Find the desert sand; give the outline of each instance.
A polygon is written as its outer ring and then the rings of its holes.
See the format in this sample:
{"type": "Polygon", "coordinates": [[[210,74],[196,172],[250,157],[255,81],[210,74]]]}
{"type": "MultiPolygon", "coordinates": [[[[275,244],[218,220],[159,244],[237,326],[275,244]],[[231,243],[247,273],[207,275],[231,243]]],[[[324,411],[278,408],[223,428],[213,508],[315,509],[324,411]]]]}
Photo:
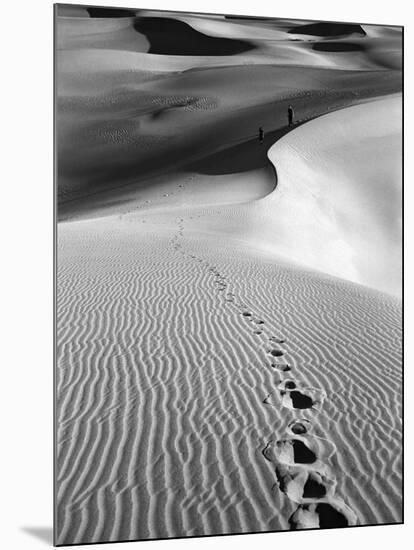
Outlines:
{"type": "Polygon", "coordinates": [[[309,22],[262,20],[138,10],[112,17],[108,10],[90,15],[82,8],[60,9],[57,21],[58,228],[57,251],[57,506],[56,541],[62,544],[394,523],[402,522],[401,390],[402,376],[401,283],[401,29],[364,26],[323,26],[309,22]],[[182,43],[164,38],[178,29],[190,38],[182,43]],[[287,126],[287,106],[295,108],[295,125],[287,126]],[[262,143],[258,138],[258,127],[265,129],[262,143]],[[159,36],[160,18],[168,20],[159,36]]]}

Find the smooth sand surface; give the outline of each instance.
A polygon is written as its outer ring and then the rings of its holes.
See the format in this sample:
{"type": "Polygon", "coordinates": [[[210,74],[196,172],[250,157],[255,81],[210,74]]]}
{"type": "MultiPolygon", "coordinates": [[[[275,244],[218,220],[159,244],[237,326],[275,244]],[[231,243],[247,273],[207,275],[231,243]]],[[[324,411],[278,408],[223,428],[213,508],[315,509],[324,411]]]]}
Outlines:
{"type": "Polygon", "coordinates": [[[401,180],[402,158],[402,137],[401,133],[402,105],[401,95],[397,95],[333,113],[317,119],[290,133],[269,150],[269,157],[277,168],[278,186],[274,193],[264,201],[269,223],[267,231],[261,215],[261,242],[269,245],[295,261],[304,263],[316,269],[400,296],[402,280],[402,197],[401,180]],[[268,243],[276,232],[278,236],[276,243],[268,243]]]}
{"type": "MultiPolygon", "coordinates": [[[[402,522],[401,390],[402,374],[401,301],[399,297],[401,86],[398,58],[381,70],[371,59],[392,59],[400,37],[393,29],[355,28],[309,27],[310,22],[268,21],[166,14],[210,37],[254,42],[254,49],[226,57],[148,54],[148,37],[140,32],[134,42],[134,16],[87,18],[81,10],[62,18],[58,60],[58,192],[57,385],[57,543],[64,544],[402,522]],[[312,49],[315,43],[364,41],[365,49],[342,54],[312,49]],[[284,62],[298,45],[303,50],[297,66],[284,62]],[[92,48],[88,37],[92,25],[99,29],[99,47],[92,48]],[[295,127],[287,128],[287,106],[294,102],[295,127]],[[285,42],[280,59],[271,61],[276,43],[285,42]],[[258,140],[258,126],[265,127],[263,143],[258,140]]],[[[141,17],[158,17],[160,13],[137,10],[141,17]]]]}

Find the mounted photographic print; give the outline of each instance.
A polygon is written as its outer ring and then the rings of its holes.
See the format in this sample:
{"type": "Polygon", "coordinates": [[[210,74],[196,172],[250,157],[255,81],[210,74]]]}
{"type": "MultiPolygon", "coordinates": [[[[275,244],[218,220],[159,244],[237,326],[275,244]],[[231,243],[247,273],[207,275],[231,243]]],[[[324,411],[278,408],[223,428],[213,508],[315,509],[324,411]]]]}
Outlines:
{"type": "Polygon", "coordinates": [[[56,246],[55,477],[55,544],[61,545],[393,524],[402,522],[402,27],[258,17],[58,4],[55,8],[55,154],[56,246]]]}

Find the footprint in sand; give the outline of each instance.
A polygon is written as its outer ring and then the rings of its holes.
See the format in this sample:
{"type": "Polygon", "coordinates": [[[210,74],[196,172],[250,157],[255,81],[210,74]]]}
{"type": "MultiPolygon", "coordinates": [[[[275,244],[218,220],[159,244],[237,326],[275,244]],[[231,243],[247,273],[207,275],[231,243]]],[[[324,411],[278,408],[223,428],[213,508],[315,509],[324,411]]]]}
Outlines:
{"type": "Polygon", "coordinates": [[[270,456],[272,462],[278,461],[287,465],[306,464],[314,464],[317,460],[317,456],[315,452],[307,446],[304,440],[300,439],[285,439],[274,442],[269,442],[264,451],[264,455],[270,460],[270,456]]]}
{"type": "Polygon", "coordinates": [[[289,364],[271,363],[271,365],[270,365],[272,368],[280,370],[282,372],[286,372],[291,371],[291,367],[289,364]]]}
{"type": "MultiPolygon", "coordinates": [[[[336,445],[325,438],[308,435],[312,427],[310,420],[300,419],[291,421],[287,429],[288,435],[283,439],[270,441],[262,451],[265,458],[273,464],[279,488],[292,501],[299,505],[295,512],[289,518],[290,529],[342,527],[357,524],[358,518],[351,508],[341,499],[335,495],[337,481],[328,462],[336,450],[336,445]]],[[[285,379],[276,384],[282,404],[286,408],[296,410],[308,409],[317,411],[322,405],[327,393],[321,389],[308,387],[298,388],[294,379],[285,379]]],[[[272,362],[270,367],[286,372],[291,370],[290,365],[272,362]]],[[[277,348],[271,348],[266,351],[272,358],[284,356],[284,352],[277,348]]],[[[277,404],[277,397],[269,393],[262,402],[272,406],[277,404]]],[[[268,339],[271,343],[283,344],[285,339],[273,336],[268,339]]],[[[243,315],[251,316],[246,311],[243,315]]]]}
{"type": "MultiPolygon", "coordinates": [[[[279,391],[279,394],[283,407],[293,410],[295,409],[302,410],[306,409],[319,410],[325,398],[325,393],[321,390],[313,389],[311,388],[297,389],[295,382],[289,380],[286,387],[284,382],[278,387],[279,391]]],[[[281,401],[273,394],[269,394],[266,399],[266,403],[272,405],[277,405],[281,401]]]]}
{"type": "Polygon", "coordinates": [[[314,502],[323,499],[332,498],[335,493],[337,482],[333,475],[324,471],[312,470],[307,470],[300,467],[287,467],[282,464],[278,464],[275,469],[276,474],[280,490],[283,492],[294,502],[301,505],[314,502]]]}
{"type": "Polygon", "coordinates": [[[287,408],[292,409],[317,409],[321,404],[321,400],[317,400],[313,397],[302,391],[296,390],[292,390],[288,391],[281,391],[280,394],[282,398],[282,405],[287,408]]]}
{"type": "Polygon", "coordinates": [[[298,504],[311,503],[319,499],[333,497],[337,482],[330,469],[318,456],[316,446],[312,449],[309,442],[301,439],[290,439],[275,442],[271,440],[263,451],[264,457],[274,465],[279,488],[284,493],[294,502],[298,504]]]}
{"type": "Polygon", "coordinates": [[[284,381],[277,387],[280,389],[284,391],[285,390],[292,390],[296,389],[296,383],[291,379],[289,379],[284,381]]]}
{"type": "Polygon", "coordinates": [[[327,439],[315,436],[311,436],[304,434],[295,434],[293,437],[289,435],[288,437],[276,441],[272,440],[268,443],[263,453],[266,458],[272,462],[284,464],[288,466],[295,466],[300,465],[306,468],[317,469],[325,472],[327,463],[336,451],[336,446],[327,439]]]}
{"type": "Polygon", "coordinates": [[[346,505],[344,501],[338,497],[327,499],[322,502],[303,504],[299,506],[289,519],[289,523],[292,530],[302,529],[323,528],[336,528],[341,527],[354,526],[358,524],[358,519],[356,515],[350,507],[346,505]]]}
{"type": "Polygon", "coordinates": [[[278,387],[283,406],[290,409],[313,409],[317,410],[321,407],[326,396],[326,393],[321,389],[305,387],[306,388],[298,388],[295,382],[291,378],[281,383],[278,387]]]}
{"type": "Polygon", "coordinates": [[[290,423],[288,427],[288,429],[292,434],[297,435],[301,435],[305,434],[309,432],[311,428],[311,424],[309,420],[305,419],[300,419],[302,420],[296,420],[290,423]]]}
{"type": "Polygon", "coordinates": [[[217,279],[214,283],[219,291],[224,291],[227,287],[227,283],[224,281],[226,280],[218,279],[217,279]]]}
{"type": "MultiPolygon", "coordinates": [[[[313,426],[308,419],[298,419],[292,421],[288,426],[288,437],[278,440],[270,440],[262,452],[265,458],[274,465],[279,489],[287,495],[289,499],[299,505],[295,512],[289,517],[289,524],[292,529],[343,527],[358,524],[358,519],[356,515],[343,500],[335,495],[337,481],[328,462],[337,450],[334,443],[322,437],[312,436],[307,435],[313,426]]],[[[295,380],[289,379],[279,383],[278,387],[282,396],[288,393],[293,401],[292,394],[297,391],[295,380]]],[[[263,402],[270,403],[270,394],[263,402]]],[[[306,391],[320,391],[309,387],[306,391]]]]}
{"type": "Polygon", "coordinates": [[[284,355],[284,352],[281,350],[274,348],[272,349],[270,349],[266,352],[269,354],[273,357],[280,357],[284,355]]]}
{"type": "Polygon", "coordinates": [[[324,438],[305,435],[311,427],[310,422],[306,420],[294,421],[289,425],[289,429],[295,432],[294,437],[290,437],[276,441],[272,440],[268,443],[263,451],[264,457],[275,466],[275,470],[280,490],[286,494],[291,500],[299,504],[314,502],[323,499],[331,499],[334,495],[337,483],[328,462],[337,450],[333,443],[324,438]]]}
{"type": "Polygon", "coordinates": [[[271,402],[272,394],[268,394],[263,400],[263,403],[266,404],[272,404],[271,402]]]}
{"type": "Polygon", "coordinates": [[[285,341],[284,339],[273,336],[272,335],[269,339],[269,341],[280,344],[285,343],[285,341]]]}

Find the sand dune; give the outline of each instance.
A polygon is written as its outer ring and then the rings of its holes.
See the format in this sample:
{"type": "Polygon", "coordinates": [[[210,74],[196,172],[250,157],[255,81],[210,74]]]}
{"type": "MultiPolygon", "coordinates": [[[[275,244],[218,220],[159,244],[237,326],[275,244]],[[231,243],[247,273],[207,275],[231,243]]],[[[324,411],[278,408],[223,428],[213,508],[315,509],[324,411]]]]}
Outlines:
{"type": "Polygon", "coordinates": [[[57,439],[57,543],[65,544],[402,522],[401,389],[400,210],[401,75],[398,52],[400,33],[369,26],[334,28],[308,22],[152,12],[147,10],[125,11],[112,18],[110,9],[94,11],[60,7],[57,110],[58,130],[57,439]],[[227,38],[233,45],[249,42],[250,50],[222,56],[147,53],[151,45],[170,47],[162,36],[153,37],[153,17],[172,19],[194,40],[193,48],[227,38]],[[295,105],[295,126],[288,128],[287,105],[295,105]]]}
{"type": "Polygon", "coordinates": [[[306,120],[332,109],[359,102],[374,95],[399,91],[401,84],[399,74],[393,71],[381,72],[338,71],[305,68],[292,72],[289,68],[272,66],[235,66],[192,70],[136,85],[101,92],[102,96],[78,94],[59,98],[59,151],[60,203],[59,215],[73,215],[79,207],[93,209],[96,192],[113,188],[119,198],[127,184],[138,188],[150,177],[182,168],[189,163],[221,150],[256,139],[259,126],[263,126],[267,133],[285,130],[287,123],[286,111],[289,103],[294,102],[298,120],[306,120]],[[79,199],[77,203],[67,202],[79,199]]]}
{"type": "MultiPolygon", "coordinates": [[[[115,217],[60,225],[59,230],[59,290],[58,304],[59,376],[59,523],[60,543],[286,529],[306,521],[297,517],[303,507],[273,486],[277,480],[272,466],[261,454],[270,441],[284,441],[290,422],[308,420],[316,437],[328,439],[329,452],[317,457],[335,472],[335,496],[351,509],[349,523],[387,523],[401,520],[401,420],[401,362],[400,306],[398,300],[367,289],[278,262],[234,241],[197,233],[198,216],[208,217],[212,211],[193,208],[169,214],[115,217]],[[283,366],[289,365],[288,375],[307,396],[311,387],[326,394],[320,410],[284,407],[280,387],[283,366]],[[276,357],[267,352],[275,347],[274,339],[284,341],[276,346],[283,353],[276,357]],[[270,392],[272,404],[262,403],[270,392]]],[[[221,216],[231,207],[221,207],[221,216]]]]}
{"type": "MultiPolygon", "coordinates": [[[[71,49],[100,49],[158,54],[177,55],[178,59],[170,59],[170,63],[188,67],[246,64],[280,64],[327,67],[352,70],[401,69],[401,34],[397,28],[368,25],[342,25],[327,23],[304,23],[296,21],[230,17],[145,10],[124,10],[115,17],[109,18],[110,10],[98,8],[92,17],[86,14],[86,10],[72,5],[68,10],[61,5],[58,34],[58,48],[71,49]],[[173,41],[168,36],[175,36],[173,41]]],[[[152,63],[157,63],[157,59],[150,59],[152,63]]]]}
{"type": "MultiPolygon", "coordinates": [[[[248,205],[199,207],[195,183],[179,178],[161,205],[156,198],[139,213],[62,224],[59,228],[59,393],[63,396],[59,406],[60,439],[59,444],[59,529],[61,542],[131,539],[393,522],[401,520],[401,401],[401,315],[399,299],[293,265],[242,239],[248,205]],[[308,466],[293,461],[287,448],[299,438],[312,460],[308,466]],[[167,208],[173,193],[186,195],[189,207],[167,208]],[[284,452],[282,466],[274,462],[268,450],[275,445],[284,452]]],[[[281,171],[279,189],[253,205],[275,200],[286,184],[281,171]]],[[[297,144],[305,141],[307,124],[297,130],[297,144]]],[[[372,112],[371,104],[354,108],[363,125],[362,109],[372,112]]],[[[289,147],[289,134],[274,149],[289,147]]],[[[397,100],[384,100],[384,110],[397,100]]]]}
{"type": "Polygon", "coordinates": [[[266,206],[269,219],[269,230],[266,229],[262,213],[260,217],[262,243],[266,243],[265,234],[278,234],[276,249],[290,258],[326,272],[401,296],[402,251],[401,142],[401,96],[396,96],[329,114],[307,124],[280,140],[269,152],[269,157],[276,165],[279,185],[273,196],[268,198],[266,206]],[[276,220],[273,213],[276,206],[278,213],[276,220]]]}
{"type": "Polygon", "coordinates": [[[334,25],[323,36],[310,24],[314,36],[291,40],[292,32],[303,32],[307,27],[291,21],[270,22],[220,18],[141,11],[137,15],[108,18],[106,12],[103,17],[73,17],[62,9],[57,32],[57,48],[59,211],[60,219],[70,219],[97,211],[96,196],[113,191],[118,201],[148,187],[150,178],[189,170],[188,164],[205,159],[216,153],[254,142],[260,126],[277,140],[287,127],[286,109],[294,101],[297,120],[304,121],[336,109],[401,90],[401,33],[380,32],[377,27],[353,33],[334,25]],[[181,42],[167,38],[182,35],[181,42]],[[157,31],[160,25],[165,25],[164,33],[157,31]]]}

